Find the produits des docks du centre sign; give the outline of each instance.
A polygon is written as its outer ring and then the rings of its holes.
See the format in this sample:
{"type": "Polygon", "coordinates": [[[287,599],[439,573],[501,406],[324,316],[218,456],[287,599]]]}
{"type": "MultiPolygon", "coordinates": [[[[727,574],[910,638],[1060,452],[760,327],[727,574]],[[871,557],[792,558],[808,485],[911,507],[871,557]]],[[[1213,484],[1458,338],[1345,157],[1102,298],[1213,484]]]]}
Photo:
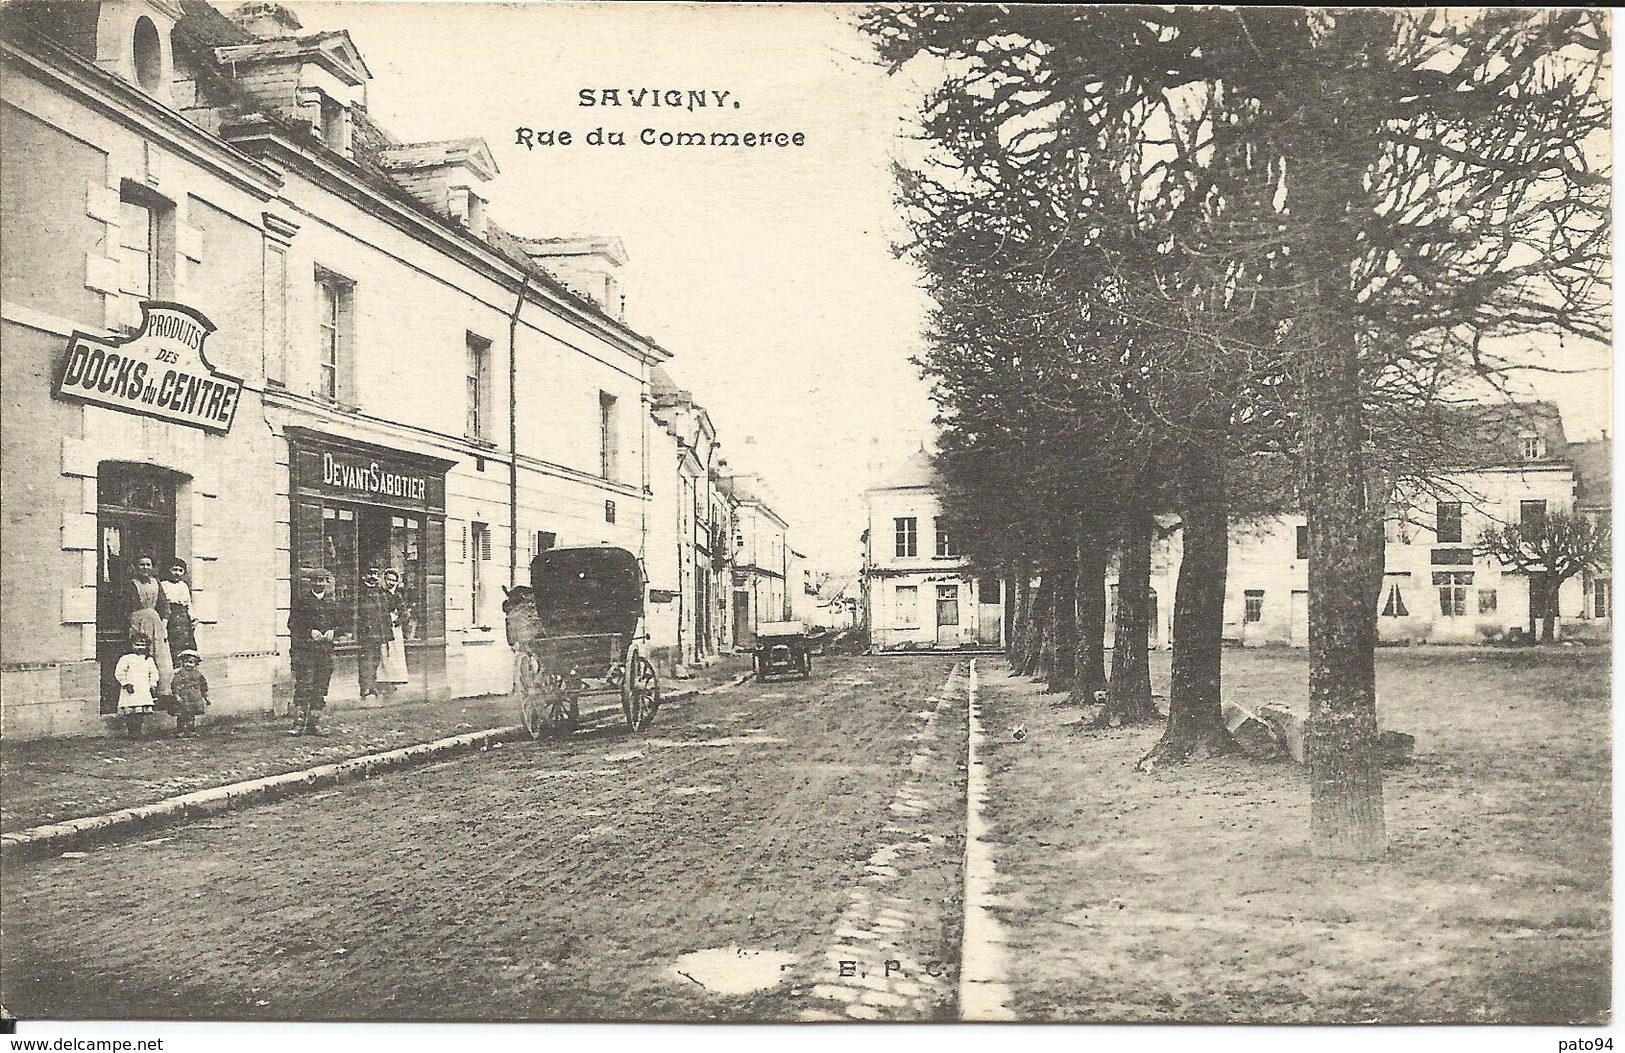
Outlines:
{"type": "Polygon", "coordinates": [[[240,399],[243,381],[213,369],[203,354],[203,346],[215,327],[202,313],[179,303],[143,301],[140,330],[127,338],[109,340],[75,331],[52,391],[56,397],[84,402],[223,434],[229,431],[240,399]]]}

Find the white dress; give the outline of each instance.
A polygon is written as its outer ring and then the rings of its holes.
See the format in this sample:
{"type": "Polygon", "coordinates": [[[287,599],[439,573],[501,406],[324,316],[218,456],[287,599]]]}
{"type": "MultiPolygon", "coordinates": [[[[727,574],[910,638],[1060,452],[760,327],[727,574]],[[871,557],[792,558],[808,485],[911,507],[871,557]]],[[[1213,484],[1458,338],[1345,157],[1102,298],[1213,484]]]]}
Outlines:
{"type": "Polygon", "coordinates": [[[115,678],[121,686],[118,701],[118,710],[120,714],[153,712],[155,708],[154,691],[159,686],[160,676],[158,666],[150,656],[132,652],[121,657],[115,669],[115,678]],[[123,689],[132,686],[134,691],[123,689]]]}
{"type": "Polygon", "coordinates": [[[376,676],[376,683],[399,686],[409,683],[409,678],[402,632],[398,613],[391,613],[391,635],[384,645],[376,676]]]}

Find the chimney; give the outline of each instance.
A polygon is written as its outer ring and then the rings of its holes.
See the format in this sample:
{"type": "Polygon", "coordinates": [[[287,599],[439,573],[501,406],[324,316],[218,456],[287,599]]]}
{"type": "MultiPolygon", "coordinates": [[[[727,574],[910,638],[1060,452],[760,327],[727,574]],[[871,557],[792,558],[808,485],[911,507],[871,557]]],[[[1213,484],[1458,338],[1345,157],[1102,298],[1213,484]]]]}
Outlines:
{"type": "Polygon", "coordinates": [[[292,11],[280,4],[266,0],[253,0],[238,7],[228,16],[236,25],[256,38],[262,40],[294,37],[302,27],[301,22],[292,11]]]}

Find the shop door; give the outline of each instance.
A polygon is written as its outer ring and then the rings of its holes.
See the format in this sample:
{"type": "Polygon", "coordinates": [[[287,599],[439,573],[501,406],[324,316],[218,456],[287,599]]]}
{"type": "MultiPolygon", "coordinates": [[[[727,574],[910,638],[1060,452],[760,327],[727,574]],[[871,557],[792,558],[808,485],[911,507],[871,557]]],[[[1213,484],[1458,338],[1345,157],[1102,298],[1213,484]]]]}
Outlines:
{"type": "Polygon", "coordinates": [[[936,610],[937,644],[957,644],[959,636],[959,587],[955,585],[938,585],[937,590],[936,610]]]}
{"type": "Polygon", "coordinates": [[[154,576],[161,579],[167,574],[169,563],[175,556],[175,516],[176,482],[173,474],[142,466],[105,463],[98,470],[98,511],[97,657],[101,676],[100,709],[102,713],[116,712],[119,688],[113,674],[119,659],[128,649],[129,629],[128,590],[138,558],[152,558],[154,576]]]}

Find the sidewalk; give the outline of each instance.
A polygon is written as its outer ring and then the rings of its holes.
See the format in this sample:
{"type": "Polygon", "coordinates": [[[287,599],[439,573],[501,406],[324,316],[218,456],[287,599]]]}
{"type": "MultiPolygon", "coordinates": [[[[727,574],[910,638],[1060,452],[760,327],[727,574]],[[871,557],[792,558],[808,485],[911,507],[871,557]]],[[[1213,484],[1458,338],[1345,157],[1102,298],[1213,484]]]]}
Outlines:
{"type": "MultiPolygon", "coordinates": [[[[147,736],[138,740],[96,737],[0,742],[0,832],[6,833],[142,805],[225,784],[283,774],[487,729],[513,727],[519,719],[517,704],[507,696],[484,696],[439,702],[368,708],[330,707],[324,725],[331,737],[289,737],[290,718],[264,715],[203,720],[201,737],[179,740],[168,735],[173,722],[162,716],[147,719],[147,736]]],[[[749,668],[749,656],[727,656],[710,668],[696,670],[692,680],[663,680],[662,691],[668,697],[725,683],[749,668]]],[[[583,716],[606,707],[618,713],[615,695],[584,697],[583,716]]]]}

